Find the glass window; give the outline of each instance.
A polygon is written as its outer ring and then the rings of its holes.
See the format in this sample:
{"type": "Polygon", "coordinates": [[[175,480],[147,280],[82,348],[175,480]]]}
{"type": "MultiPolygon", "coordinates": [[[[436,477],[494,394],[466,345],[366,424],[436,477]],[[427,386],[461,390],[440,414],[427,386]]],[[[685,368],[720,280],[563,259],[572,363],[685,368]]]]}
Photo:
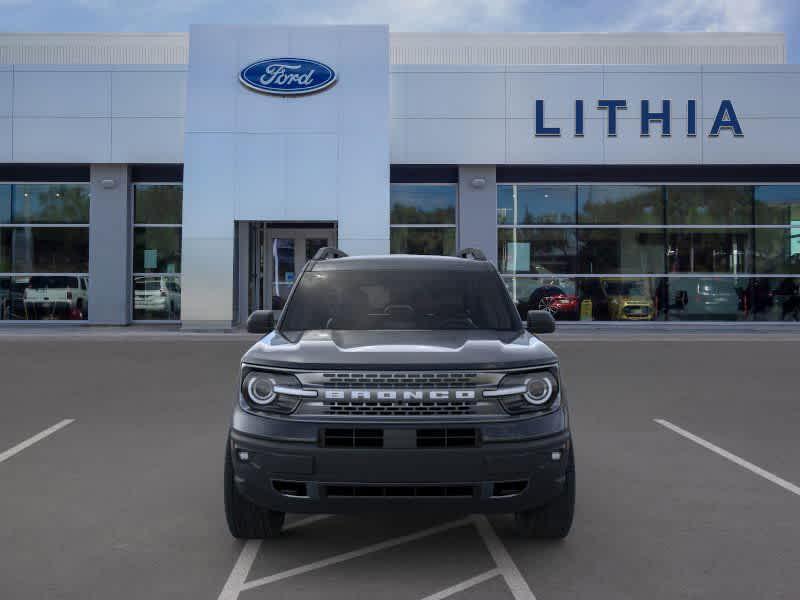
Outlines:
{"type": "Polygon", "coordinates": [[[578,186],[579,223],[587,224],[663,224],[663,186],[646,186],[628,185],[614,186],[590,185],[592,186],[578,186]]]}
{"type": "Polygon", "coordinates": [[[791,225],[800,227],[800,186],[784,185],[775,185],[771,186],[755,186],[755,223],[759,225],[791,225]]]}
{"type": "Polygon", "coordinates": [[[740,229],[731,230],[717,229],[690,229],[686,230],[668,230],[667,260],[669,272],[702,273],[752,273],[752,230],[740,229]]]}
{"type": "Polygon", "coordinates": [[[522,319],[526,319],[528,310],[547,310],[558,320],[577,320],[579,313],[579,300],[576,293],[576,280],[567,278],[548,277],[542,278],[514,277],[508,277],[504,279],[522,319]]]}
{"type": "Polygon", "coordinates": [[[391,232],[391,254],[398,254],[455,255],[455,228],[418,228],[392,227],[391,232]]]}
{"type": "Polygon", "coordinates": [[[440,254],[451,255],[455,253],[457,184],[392,184],[390,188],[391,216],[390,248],[392,253],[417,254],[440,254]],[[432,227],[420,227],[420,225],[432,225],[432,227]]]}
{"type": "Polygon", "coordinates": [[[11,186],[3,186],[4,190],[0,191],[0,223],[15,224],[89,224],[89,186],[85,184],[15,184],[11,186]]]}
{"type": "Polygon", "coordinates": [[[295,287],[292,303],[287,306],[283,328],[286,332],[320,329],[347,330],[490,330],[519,331],[521,325],[505,290],[495,272],[483,270],[454,271],[440,272],[434,270],[402,269],[365,271],[335,269],[322,271],[306,272],[295,287]]]}
{"type": "Polygon", "coordinates": [[[678,225],[705,225],[709,224],[718,225],[753,224],[753,186],[667,186],[667,224],[678,225]]]}
{"type": "Polygon", "coordinates": [[[391,205],[391,223],[395,225],[402,224],[439,224],[454,225],[456,221],[456,201],[457,193],[456,186],[451,184],[442,185],[434,184],[430,185],[418,184],[392,184],[390,189],[391,205]]]}
{"type": "Polygon", "coordinates": [[[664,319],[666,315],[667,278],[644,278],[615,277],[611,278],[585,278],[577,280],[580,302],[580,320],[617,321],[647,321],[664,319]]]}
{"type": "Polygon", "coordinates": [[[755,229],[755,235],[756,243],[755,262],[756,273],[776,273],[791,274],[800,273],[800,220],[797,227],[782,229],[755,229]]]}
{"type": "Polygon", "coordinates": [[[132,312],[134,320],[180,320],[181,285],[182,201],[182,184],[136,184],[134,188],[133,243],[133,301],[132,312]]]}
{"type": "Polygon", "coordinates": [[[669,278],[668,283],[669,320],[724,320],[733,321],[747,319],[747,299],[750,282],[748,278],[669,278]]]}
{"type": "Polygon", "coordinates": [[[133,267],[136,273],[161,272],[169,274],[180,273],[180,265],[181,229],[170,227],[136,227],[134,234],[134,260],[133,267]]]}
{"type": "Polygon", "coordinates": [[[664,269],[664,236],[662,230],[655,229],[578,229],[579,260],[579,272],[588,274],[595,273],[601,274],[634,273],[662,273],[664,269]]]}
{"type": "Polygon", "coordinates": [[[182,186],[174,184],[167,185],[153,184],[137,184],[134,189],[134,223],[139,224],[173,224],[180,225],[182,221],[182,186]]]}
{"type": "Polygon", "coordinates": [[[143,275],[141,276],[134,276],[133,287],[134,302],[133,307],[133,319],[138,320],[180,320],[181,296],[180,277],[161,275],[143,275]]]}
{"type": "Polygon", "coordinates": [[[498,193],[498,224],[532,225],[537,224],[574,224],[576,208],[576,190],[574,186],[500,185],[498,193]]]}
{"type": "Polygon", "coordinates": [[[12,227],[0,229],[0,272],[39,273],[88,273],[89,249],[89,228],[12,227]]]}
{"type": "Polygon", "coordinates": [[[753,320],[786,321],[800,321],[800,277],[782,277],[780,278],[753,278],[750,285],[747,309],[747,316],[753,320]]]}
{"type": "Polygon", "coordinates": [[[544,275],[551,273],[575,273],[577,242],[575,229],[543,229],[521,228],[515,230],[504,228],[498,230],[498,265],[502,273],[527,273],[544,275]]]}

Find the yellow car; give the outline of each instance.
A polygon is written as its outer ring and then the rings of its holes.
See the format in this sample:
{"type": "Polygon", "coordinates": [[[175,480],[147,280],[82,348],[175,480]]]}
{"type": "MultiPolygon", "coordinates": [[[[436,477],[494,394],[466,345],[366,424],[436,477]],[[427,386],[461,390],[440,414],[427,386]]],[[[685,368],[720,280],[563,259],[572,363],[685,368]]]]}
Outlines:
{"type": "Polygon", "coordinates": [[[652,320],[655,316],[655,307],[650,283],[646,280],[628,279],[607,279],[601,281],[601,288],[608,310],[608,316],[610,320],[652,320]]]}

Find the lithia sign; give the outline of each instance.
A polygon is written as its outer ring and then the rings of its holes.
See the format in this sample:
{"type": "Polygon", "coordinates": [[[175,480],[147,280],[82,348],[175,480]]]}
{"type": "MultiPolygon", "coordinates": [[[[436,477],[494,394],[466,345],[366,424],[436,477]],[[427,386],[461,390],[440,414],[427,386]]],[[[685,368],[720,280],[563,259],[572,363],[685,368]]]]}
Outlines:
{"type": "MultiPolygon", "coordinates": [[[[651,124],[660,123],[661,137],[670,137],[672,132],[671,125],[671,100],[664,99],[661,104],[661,112],[651,112],[649,100],[641,100],[640,119],[640,137],[649,137],[651,124]]],[[[718,137],[721,131],[730,131],[736,138],[744,135],[731,100],[725,99],[720,102],[716,116],[708,133],[709,137],[718,137]]],[[[627,101],[623,99],[612,100],[600,99],[595,109],[607,112],[607,137],[617,137],[617,112],[628,108],[627,101]]],[[[546,126],[544,100],[538,98],[535,102],[535,137],[561,137],[561,127],[546,126]]],[[[686,105],[687,122],[685,136],[690,137],[697,136],[697,100],[689,99],[686,105]]],[[[584,101],[578,98],[575,102],[574,136],[581,138],[584,134],[584,101]]]]}

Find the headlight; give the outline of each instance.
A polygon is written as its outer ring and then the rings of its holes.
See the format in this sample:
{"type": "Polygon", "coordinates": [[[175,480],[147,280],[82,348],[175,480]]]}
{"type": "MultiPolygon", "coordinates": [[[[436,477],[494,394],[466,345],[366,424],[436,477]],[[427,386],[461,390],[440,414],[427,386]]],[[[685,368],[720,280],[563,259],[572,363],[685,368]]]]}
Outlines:
{"type": "Polygon", "coordinates": [[[259,406],[267,405],[271,403],[275,400],[276,396],[274,389],[276,384],[275,380],[266,373],[252,372],[245,378],[245,387],[249,401],[259,406]]]}
{"type": "Polygon", "coordinates": [[[496,397],[506,411],[512,414],[549,410],[557,406],[559,397],[558,366],[526,373],[510,374],[504,377],[496,390],[489,390],[482,393],[485,398],[496,397]]]}
{"type": "Polygon", "coordinates": [[[287,414],[293,412],[304,397],[317,397],[317,390],[306,390],[300,387],[300,383],[293,375],[259,370],[244,367],[241,388],[241,396],[245,403],[244,408],[249,408],[261,411],[287,414]]]}
{"type": "Polygon", "coordinates": [[[547,404],[551,399],[556,386],[554,378],[548,373],[542,372],[530,377],[526,379],[525,384],[526,390],[524,394],[526,401],[535,406],[541,406],[547,404]]]}

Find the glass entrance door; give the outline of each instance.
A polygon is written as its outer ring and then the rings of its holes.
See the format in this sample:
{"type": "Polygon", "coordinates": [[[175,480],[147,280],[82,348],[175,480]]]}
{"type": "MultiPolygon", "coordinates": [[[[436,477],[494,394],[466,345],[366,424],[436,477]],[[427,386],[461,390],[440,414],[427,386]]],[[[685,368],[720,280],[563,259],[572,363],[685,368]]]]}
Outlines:
{"type": "Polygon", "coordinates": [[[336,228],[298,228],[270,227],[268,223],[251,225],[251,243],[250,310],[265,309],[282,309],[294,282],[305,264],[322,246],[336,246],[336,228]]]}

